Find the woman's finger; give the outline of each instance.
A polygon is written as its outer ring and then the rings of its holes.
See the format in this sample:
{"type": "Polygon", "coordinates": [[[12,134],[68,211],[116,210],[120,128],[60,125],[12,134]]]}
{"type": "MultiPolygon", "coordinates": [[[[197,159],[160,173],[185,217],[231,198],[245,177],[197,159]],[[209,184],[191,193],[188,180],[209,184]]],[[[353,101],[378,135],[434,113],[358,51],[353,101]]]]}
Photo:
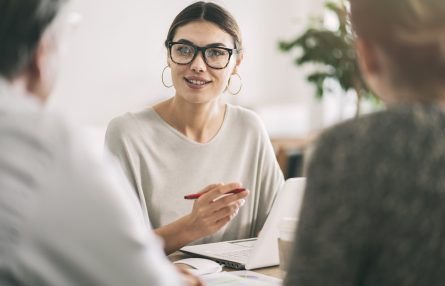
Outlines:
{"type": "MultiPolygon", "coordinates": [[[[212,202],[225,195],[229,192],[239,188],[241,188],[241,184],[237,183],[228,183],[230,184],[221,185],[209,191],[200,197],[200,200],[208,202],[212,202]]],[[[241,194],[245,192],[240,193],[241,194]]]]}

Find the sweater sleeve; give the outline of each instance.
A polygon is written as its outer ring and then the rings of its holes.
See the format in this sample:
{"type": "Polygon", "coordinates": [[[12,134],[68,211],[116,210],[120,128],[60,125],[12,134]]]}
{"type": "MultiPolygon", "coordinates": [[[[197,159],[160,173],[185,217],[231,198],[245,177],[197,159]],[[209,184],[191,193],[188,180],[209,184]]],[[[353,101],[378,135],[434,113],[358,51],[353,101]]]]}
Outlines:
{"type": "Polygon", "coordinates": [[[111,121],[108,126],[105,137],[105,143],[106,155],[112,155],[108,157],[121,167],[134,191],[138,197],[143,212],[148,216],[147,207],[145,201],[145,196],[142,190],[140,170],[140,158],[132,144],[131,138],[126,131],[135,127],[129,120],[129,115],[125,116],[116,118],[111,121]]]}
{"type": "Polygon", "coordinates": [[[258,121],[259,127],[260,153],[259,166],[258,166],[259,190],[261,190],[261,194],[259,198],[256,217],[255,234],[257,235],[262,228],[270,211],[278,191],[281,189],[284,183],[284,177],[280,167],[278,164],[270,139],[265,128],[259,118],[258,121]]]}
{"type": "Polygon", "coordinates": [[[123,118],[114,118],[109,124],[106,131],[105,140],[105,148],[113,157],[117,159],[121,167],[125,173],[128,179],[132,186],[136,189],[136,182],[133,174],[133,170],[135,167],[135,156],[132,155],[130,146],[131,146],[129,139],[125,137],[124,133],[125,131],[125,123],[123,118]]]}

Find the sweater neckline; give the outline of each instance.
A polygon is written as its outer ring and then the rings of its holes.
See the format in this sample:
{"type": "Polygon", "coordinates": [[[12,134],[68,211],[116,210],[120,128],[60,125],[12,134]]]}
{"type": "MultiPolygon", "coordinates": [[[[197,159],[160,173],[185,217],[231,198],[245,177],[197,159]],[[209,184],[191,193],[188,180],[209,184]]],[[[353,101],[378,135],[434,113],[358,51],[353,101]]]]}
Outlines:
{"type": "Polygon", "coordinates": [[[227,123],[230,119],[231,113],[231,105],[226,103],[226,107],[224,115],[223,122],[221,126],[215,135],[208,142],[204,143],[202,143],[192,140],[165,121],[155,110],[153,107],[149,107],[150,111],[154,114],[157,120],[171,132],[177,136],[182,140],[194,145],[201,146],[211,145],[213,142],[217,141],[226,128],[227,123]]]}

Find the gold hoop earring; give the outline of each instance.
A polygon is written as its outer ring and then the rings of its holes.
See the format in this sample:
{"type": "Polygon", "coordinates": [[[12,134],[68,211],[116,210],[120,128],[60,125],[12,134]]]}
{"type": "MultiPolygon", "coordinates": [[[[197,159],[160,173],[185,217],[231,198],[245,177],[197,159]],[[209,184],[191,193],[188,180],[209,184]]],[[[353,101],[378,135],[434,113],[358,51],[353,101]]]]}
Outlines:
{"type": "Polygon", "coordinates": [[[171,85],[167,85],[164,80],[164,74],[167,69],[167,68],[171,68],[167,65],[163,70],[161,76],[161,80],[163,85],[167,88],[171,88],[173,86],[173,82],[171,85]]]}
{"type": "Polygon", "coordinates": [[[226,89],[230,94],[234,96],[238,94],[239,94],[242,89],[243,85],[241,76],[237,73],[235,73],[230,76],[226,89]],[[238,90],[235,92],[233,92],[230,88],[232,77],[233,76],[237,76],[240,82],[238,90]]]}

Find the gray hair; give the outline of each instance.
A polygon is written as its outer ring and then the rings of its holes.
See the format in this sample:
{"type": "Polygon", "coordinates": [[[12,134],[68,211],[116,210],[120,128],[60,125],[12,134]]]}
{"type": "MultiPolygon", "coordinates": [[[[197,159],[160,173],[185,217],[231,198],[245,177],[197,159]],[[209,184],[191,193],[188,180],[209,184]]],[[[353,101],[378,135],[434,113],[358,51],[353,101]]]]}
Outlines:
{"type": "Polygon", "coordinates": [[[56,17],[60,11],[62,7],[68,0],[0,0],[0,77],[8,78],[12,78],[21,72],[29,64],[32,59],[40,41],[46,30],[56,17]]]}

